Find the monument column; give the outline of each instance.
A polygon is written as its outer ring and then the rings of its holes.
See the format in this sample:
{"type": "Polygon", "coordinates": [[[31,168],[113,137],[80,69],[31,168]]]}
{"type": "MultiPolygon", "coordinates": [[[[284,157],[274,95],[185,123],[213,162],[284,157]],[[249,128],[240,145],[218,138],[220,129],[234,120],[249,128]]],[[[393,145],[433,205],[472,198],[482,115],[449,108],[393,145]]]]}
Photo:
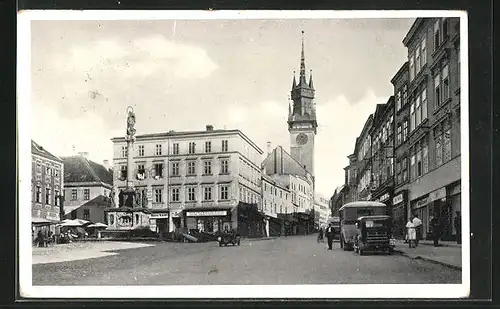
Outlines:
{"type": "Polygon", "coordinates": [[[134,127],[136,122],[135,118],[135,114],[132,107],[130,105],[127,109],[128,116],[127,119],[127,129],[125,139],[127,143],[127,187],[124,193],[124,201],[123,205],[129,207],[135,207],[137,203],[136,198],[136,193],[134,189],[134,177],[133,172],[134,168],[133,157],[133,147],[135,139],[135,133],[136,131],[134,127]]]}

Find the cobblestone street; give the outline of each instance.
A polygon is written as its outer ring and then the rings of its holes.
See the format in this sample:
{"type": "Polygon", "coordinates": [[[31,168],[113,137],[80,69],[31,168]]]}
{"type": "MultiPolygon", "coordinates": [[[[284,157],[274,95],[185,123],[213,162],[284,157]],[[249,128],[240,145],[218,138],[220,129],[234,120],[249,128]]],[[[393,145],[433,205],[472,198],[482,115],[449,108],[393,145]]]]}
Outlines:
{"type": "MultiPolygon", "coordinates": [[[[149,243],[146,247],[130,248],[135,244],[117,245],[113,242],[88,244],[96,252],[100,250],[110,250],[114,255],[76,260],[68,261],[60,249],[57,257],[63,262],[51,263],[38,263],[33,265],[33,285],[184,285],[199,284],[203,285],[220,284],[325,284],[390,283],[394,284],[441,283],[461,283],[461,272],[421,260],[416,260],[396,254],[392,256],[374,253],[363,257],[351,252],[342,251],[338,243],[334,243],[334,251],[328,251],[325,243],[316,243],[316,236],[294,236],[267,240],[244,240],[239,247],[219,247],[217,243],[149,243]]],[[[89,252],[90,248],[66,250],[66,256],[77,256],[82,252],[89,252]]]]}

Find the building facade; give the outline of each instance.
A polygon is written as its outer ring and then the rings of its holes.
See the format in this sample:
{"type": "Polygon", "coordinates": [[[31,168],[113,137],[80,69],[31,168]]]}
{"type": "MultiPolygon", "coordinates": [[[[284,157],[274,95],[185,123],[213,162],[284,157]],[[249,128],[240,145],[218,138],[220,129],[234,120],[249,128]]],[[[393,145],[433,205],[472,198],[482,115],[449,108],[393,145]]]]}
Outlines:
{"type": "Polygon", "coordinates": [[[93,222],[105,222],[104,210],[112,205],[111,193],[113,184],[113,171],[108,165],[106,160],[103,164],[96,163],[88,158],[88,153],[81,153],[75,156],[62,157],[65,169],[64,178],[65,185],[64,192],[65,197],[64,210],[64,219],[81,219],[93,222]]]}
{"type": "Polygon", "coordinates": [[[40,145],[31,140],[32,166],[32,203],[31,207],[32,211],[32,223],[36,226],[40,226],[46,223],[56,222],[61,220],[64,184],[64,166],[62,160],[48,151],[40,145]]]}
{"type": "MultiPolygon", "coordinates": [[[[228,228],[237,228],[238,217],[236,209],[240,202],[261,206],[261,183],[260,164],[263,152],[258,146],[239,130],[214,130],[213,126],[207,125],[205,131],[173,132],[138,135],[132,149],[133,153],[135,186],[140,207],[148,209],[151,213],[150,227],[153,231],[159,229],[171,231],[177,228],[197,229],[203,231],[212,232],[228,228]]],[[[114,164],[115,168],[114,185],[119,196],[114,198],[120,203],[119,192],[126,188],[127,163],[126,142],[124,138],[113,138],[114,148],[114,164]]]]}
{"type": "Polygon", "coordinates": [[[424,237],[430,236],[429,221],[434,217],[439,220],[442,231],[442,239],[454,239],[456,234],[453,225],[454,218],[461,210],[460,184],[461,176],[460,121],[460,33],[459,18],[417,18],[403,41],[408,51],[408,83],[409,129],[407,142],[409,179],[407,188],[408,212],[416,214],[422,219],[424,237]]]}
{"type": "Polygon", "coordinates": [[[357,139],[355,148],[357,177],[356,178],[356,189],[355,200],[370,200],[371,198],[372,165],[371,154],[372,141],[370,133],[373,121],[373,114],[371,114],[366,121],[364,126],[360,135],[357,139]]]}
{"type": "Polygon", "coordinates": [[[396,237],[403,238],[406,232],[405,225],[409,218],[408,205],[409,160],[408,151],[408,143],[410,124],[410,106],[408,98],[409,66],[409,62],[405,62],[394,76],[391,81],[394,87],[395,107],[395,127],[394,152],[395,160],[394,193],[392,199],[394,221],[397,225],[395,228],[396,237]]]}

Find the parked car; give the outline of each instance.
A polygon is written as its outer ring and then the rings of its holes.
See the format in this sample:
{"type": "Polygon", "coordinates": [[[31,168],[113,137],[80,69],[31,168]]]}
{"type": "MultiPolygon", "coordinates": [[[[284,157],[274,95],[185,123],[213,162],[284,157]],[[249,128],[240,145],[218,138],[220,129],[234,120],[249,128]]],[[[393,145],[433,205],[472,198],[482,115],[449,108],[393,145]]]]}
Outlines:
{"type": "Polygon", "coordinates": [[[357,232],[354,241],[354,251],[360,255],[362,255],[367,251],[384,251],[392,255],[394,246],[392,242],[391,230],[392,220],[390,216],[382,215],[378,216],[367,216],[359,217],[356,222],[357,232]]]}
{"type": "Polygon", "coordinates": [[[238,245],[239,247],[241,238],[239,234],[234,231],[230,231],[230,232],[223,233],[219,236],[218,237],[219,246],[222,247],[223,245],[226,246],[229,244],[232,244],[233,246],[238,245]]]}

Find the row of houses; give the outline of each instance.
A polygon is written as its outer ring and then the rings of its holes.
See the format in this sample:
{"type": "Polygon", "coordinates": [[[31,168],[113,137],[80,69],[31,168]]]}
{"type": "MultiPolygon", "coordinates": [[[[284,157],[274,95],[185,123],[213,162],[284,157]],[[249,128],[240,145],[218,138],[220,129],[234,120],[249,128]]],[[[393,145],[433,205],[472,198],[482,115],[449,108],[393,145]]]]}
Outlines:
{"type": "MultiPolygon", "coordinates": [[[[138,135],[132,148],[134,187],[137,196],[135,208],[139,211],[148,213],[146,225],[157,232],[171,232],[177,228],[197,229],[209,232],[221,230],[225,227],[241,229],[244,224],[249,236],[276,236],[288,234],[308,233],[313,227],[314,205],[312,176],[304,169],[280,146],[269,152],[266,159],[262,160],[263,151],[239,130],[216,130],[211,126],[206,126],[206,130],[183,132],[170,131],[165,133],[138,135]],[[249,224],[241,219],[247,212],[254,213],[252,218],[259,221],[249,224]]],[[[66,157],[57,157],[32,140],[33,175],[32,221],[35,227],[50,225],[63,219],[82,219],[94,222],[104,222],[114,229],[123,228],[133,221],[108,210],[125,204],[120,195],[127,189],[127,151],[125,138],[113,138],[114,156],[112,169],[107,161],[99,164],[89,159],[87,153],[66,157]],[[41,192],[47,192],[43,197],[41,192]]]]}
{"type": "Polygon", "coordinates": [[[354,152],[348,156],[349,164],[345,168],[345,184],[336,189],[330,200],[330,206],[334,215],[344,203],[356,200],[370,200],[383,202],[391,206],[396,236],[404,237],[406,220],[413,214],[418,215],[423,222],[423,237],[429,236],[429,222],[434,217],[439,220],[443,229],[443,239],[454,239],[456,232],[453,223],[455,217],[460,216],[461,206],[460,190],[461,176],[460,115],[460,29],[459,18],[450,18],[417,18],[402,42],[408,51],[408,61],[404,63],[391,80],[395,92],[386,102],[376,105],[375,111],[368,117],[362,130],[355,142],[354,152]]]}

